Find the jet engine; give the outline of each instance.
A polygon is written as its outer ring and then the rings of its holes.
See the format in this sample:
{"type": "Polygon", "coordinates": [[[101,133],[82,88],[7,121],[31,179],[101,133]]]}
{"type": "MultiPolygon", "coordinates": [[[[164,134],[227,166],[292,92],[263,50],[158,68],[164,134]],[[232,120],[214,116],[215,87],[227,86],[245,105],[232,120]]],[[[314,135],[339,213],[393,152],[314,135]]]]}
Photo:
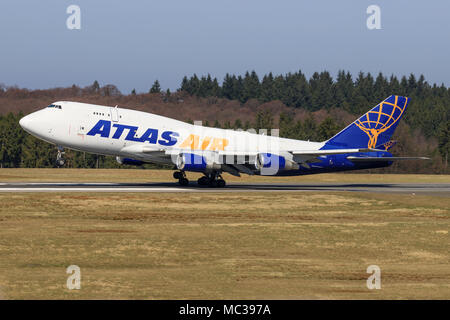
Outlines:
{"type": "Polygon", "coordinates": [[[204,172],[216,170],[220,170],[222,165],[212,160],[214,159],[209,159],[203,155],[196,154],[192,153],[183,153],[178,155],[176,162],[176,165],[179,170],[188,171],[200,172],[204,172]]]}
{"type": "Polygon", "coordinates": [[[131,165],[139,166],[143,164],[144,164],[144,162],[139,160],[132,159],[130,158],[116,157],[116,161],[120,164],[131,165]]]}
{"type": "Polygon", "coordinates": [[[291,160],[289,160],[282,156],[274,154],[268,153],[260,153],[255,157],[255,161],[254,165],[257,170],[264,171],[264,170],[269,171],[274,171],[275,173],[281,170],[295,170],[299,169],[299,165],[295,162],[291,160]]]}

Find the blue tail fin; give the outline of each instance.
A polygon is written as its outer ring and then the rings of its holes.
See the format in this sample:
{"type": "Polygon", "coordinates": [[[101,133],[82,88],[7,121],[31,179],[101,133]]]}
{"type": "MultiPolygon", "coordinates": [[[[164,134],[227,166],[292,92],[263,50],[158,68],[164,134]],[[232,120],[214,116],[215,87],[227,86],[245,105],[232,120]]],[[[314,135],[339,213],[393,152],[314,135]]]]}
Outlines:
{"type": "Polygon", "coordinates": [[[385,148],[384,145],[389,142],[398,124],[408,105],[409,99],[406,97],[392,95],[386,99],[344,129],[326,142],[324,149],[353,148],[376,148],[380,147],[385,148]]]}

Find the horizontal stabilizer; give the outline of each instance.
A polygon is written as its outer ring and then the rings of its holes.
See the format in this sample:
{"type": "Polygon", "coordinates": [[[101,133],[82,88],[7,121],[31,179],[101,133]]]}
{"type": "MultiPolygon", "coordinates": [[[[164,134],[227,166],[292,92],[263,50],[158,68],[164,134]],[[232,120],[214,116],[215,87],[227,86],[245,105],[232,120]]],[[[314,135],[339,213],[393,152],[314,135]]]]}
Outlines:
{"type": "Polygon", "coordinates": [[[383,150],[368,148],[361,148],[359,149],[332,149],[312,150],[292,151],[290,152],[294,155],[307,155],[316,156],[327,155],[337,154],[358,153],[383,151],[385,150],[383,150]]]}
{"type": "Polygon", "coordinates": [[[347,159],[353,162],[362,162],[387,161],[407,160],[430,160],[430,158],[424,157],[362,157],[348,156],[347,159]]]}

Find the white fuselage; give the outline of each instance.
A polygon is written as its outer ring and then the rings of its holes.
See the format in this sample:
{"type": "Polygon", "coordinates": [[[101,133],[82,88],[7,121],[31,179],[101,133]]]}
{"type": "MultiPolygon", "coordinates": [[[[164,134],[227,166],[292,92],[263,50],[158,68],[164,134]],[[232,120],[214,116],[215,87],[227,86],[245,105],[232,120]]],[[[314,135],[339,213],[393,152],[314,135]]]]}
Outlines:
{"type": "MultiPolygon", "coordinates": [[[[36,137],[56,145],[85,152],[123,157],[132,157],[144,160],[151,160],[151,153],[137,152],[144,147],[162,151],[172,150],[215,151],[238,153],[278,152],[282,153],[288,150],[318,150],[322,147],[323,143],[305,141],[281,138],[242,131],[229,130],[192,125],[181,121],[149,113],[121,108],[73,102],[63,102],[56,102],[49,107],[33,113],[23,118],[20,123],[23,128],[36,137]]],[[[155,162],[164,162],[155,157],[155,162]]]]}

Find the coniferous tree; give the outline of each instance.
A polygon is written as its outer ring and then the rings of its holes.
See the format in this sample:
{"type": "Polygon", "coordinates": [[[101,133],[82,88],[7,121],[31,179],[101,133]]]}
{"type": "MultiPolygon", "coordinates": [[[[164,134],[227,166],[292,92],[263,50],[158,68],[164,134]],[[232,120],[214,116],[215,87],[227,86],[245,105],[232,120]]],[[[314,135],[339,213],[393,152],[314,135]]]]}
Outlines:
{"type": "Polygon", "coordinates": [[[234,99],[236,99],[235,92],[235,79],[227,73],[223,81],[222,88],[222,93],[223,97],[231,100],[234,99]]]}
{"type": "Polygon", "coordinates": [[[282,112],[279,117],[279,130],[280,137],[291,138],[295,139],[297,135],[295,122],[294,122],[292,114],[287,114],[289,113],[282,112]]]}
{"type": "Polygon", "coordinates": [[[256,116],[255,130],[256,129],[258,133],[260,129],[268,130],[267,132],[269,135],[269,130],[273,128],[274,128],[274,119],[272,113],[269,111],[259,111],[256,116]]]}
{"type": "Polygon", "coordinates": [[[319,141],[324,141],[330,138],[340,131],[338,130],[342,129],[332,117],[328,117],[323,121],[321,122],[318,128],[317,137],[319,141]]]}
{"type": "Polygon", "coordinates": [[[191,95],[199,95],[200,87],[200,80],[195,73],[191,78],[190,81],[190,87],[191,95]]]}
{"type": "Polygon", "coordinates": [[[450,150],[450,120],[447,120],[446,122],[442,124],[439,134],[438,139],[439,140],[438,145],[438,149],[443,159],[445,164],[445,168],[447,168],[448,162],[448,158],[450,150]]]}
{"type": "Polygon", "coordinates": [[[160,84],[158,80],[155,80],[155,81],[150,90],[149,93],[160,93],[161,91],[161,89],[160,84]]]}
{"type": "Polygon", "coordinates": [[[99,92],[100,88],[100,86],[97,80],[95,80],[91,87],[94,93],[95,91],[95,93],[99,92]]]}
{"type": "Polygon", "coordinates": [[[190,86],[189,81],[187,77],[188,76],[184,76],[182,80],[181,86],[180,89],[181,91],[185,91],[191,94],[190,90],[190,86]]]}
{"type": "Polygon", "coordinates": [[[21,167],[33,167],[37,168],[54,167],[56,162],[56,156],[57,152],[55,146],[43,141],[38,139],[33,136],[28,134],[25,138],[22,147],[22,156],[21,167]]]}
{"type": "Polygon", "coordinates": [[[302,125],[302,129],[299,135],[299,139],[304,140],[315,141],[319,140],[317,138],[317,127],[316,122],[314,117],[311,113],[305,120],[302,125]]]}
{"type": "Polygon", "coordinates": [[[255,71],[250,72],[252,73],[247,72],[243,80],[243,86],[241,96],[241,102],[245,103],[247,101],[250,99],[254,98],[258,98],[260,95],[260,84],[259,79],[255,71]]]}
{"type": "Polygon", "coordinates": [[[242,123],[240,119],[236,119],[233,126],[233,129],[243,129],[243,127],[242,123]]]}
{"type": "Polygon", "coordinates": [[[272,73],[270,72],[269,74],[264,76],[262,81],[261,86],[259,97],[260,101],[264,102],[268,102],[274,100],[274,79],[272,73]]]}
{"type": "Polygon", "coordinates": [[[375,100],[380,101],[384,99],[389,96],[388,87],[388,82],[381,72],[380,72],[377,77],[374,84],[374,94],[375,100]]]}

